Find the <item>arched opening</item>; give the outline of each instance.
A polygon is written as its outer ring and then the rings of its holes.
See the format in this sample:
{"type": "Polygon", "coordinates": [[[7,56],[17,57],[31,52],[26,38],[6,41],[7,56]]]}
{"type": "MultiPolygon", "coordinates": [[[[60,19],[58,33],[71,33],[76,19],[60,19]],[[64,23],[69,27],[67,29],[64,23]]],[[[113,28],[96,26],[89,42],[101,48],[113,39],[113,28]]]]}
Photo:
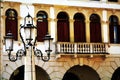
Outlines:
{"type": "Polygon", "coordinates": [[[24,66],[21,66],[17,68],[12,74],[9,80],[24,80],[24,66]]]}
{"type": "MultiPolygon", "coordinates": [[[[24,70],[24,66],[25,65],[21,66],[14,71],[11,76],[9,80],[24,80],[24,73],[25,75],[24,70]]],[[[48,74],[47,74],[45,70],[44,70],[40,67],[39,66],[35,66],[36,72],[36,80],[50,80],[50,78],[48,74]]]]}
{"type": "Polygon", "coordinates": [[[77,65],[72,67],[65,73],[65,74],[62,80],[100,80],[100,78],[98,74],[95,70],[88,66],[85,65],[81,66],[77,65]]]}
{"type": "Polygon", "coordinates": [[[120,80],[120,67],[116,69],[112,76],[111,80],[120,80]]]}
{"type": "Polygon", "coordinates": [[[36,16],[37,18],[37,41],[42,42],[45,35],[47,34],[48,30],[48,19],[47,21],[48,16],[46,12],[44,11],[39,11],[36,16]]]}
{"type": "Polygon", "coordinates": [[[86,33],[85,29],[86,31],[85,24],[85,18],[83,14],[81,13],[76,13],[74,16],[74,42],[86,42],[86,34],[85,31],[86,33]]]}
{"type": "Polygon", "coordinates": [[[90,41],[93,42],[102,42],[101,29],[101,25],[100,20],[101,22],[99,15],[96,14],[92,14],[90,17],[90,41]]]}
{"type": "Polygon", "coordinates": [[[36,66],[36,80],[50,80],[50,78],[47,72],[40,67],[38,66],[36,66]]]}
{"type": "Polygon", "coordinates": [[[67,72],[62,80],[74,80],[72,79],[76,80],[80,80],[78,76],[73,73],[69,72],[67,72]]]}
{"type": "Polygon", "coordinates": [[[66,12],[60,12],[57,16],[58,21],[57,22],[57,40],[60,42],[69,42],[70,41],[69,32],[69,18],[66,12]]]}

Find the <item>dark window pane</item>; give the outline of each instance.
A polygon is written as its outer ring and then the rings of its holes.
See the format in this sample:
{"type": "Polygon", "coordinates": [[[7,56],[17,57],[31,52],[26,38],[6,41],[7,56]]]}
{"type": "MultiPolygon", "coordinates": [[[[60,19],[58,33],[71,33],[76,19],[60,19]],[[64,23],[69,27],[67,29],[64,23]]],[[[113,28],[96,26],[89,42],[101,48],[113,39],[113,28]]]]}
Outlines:
{"type": "Polygon", "coordinates": [[[67,14],[68,13],[62,12],[60,12],[57,16],[58,21],[57,22],[57,31],[58,41],[61,42],[69,42],[70,41],[69,34],[69,18],[67,14]]]}
{"type": "Polygon", "coordinates": [[[110,43],[120,43],[120,39],[119,41],[120,37],[119,39],[120,34],[119,36],[120,31],[119,33],[120,30],[118,22],[119,22],[119,21],[117,17],[118,16],[112,15],[111,15],[109,19],[110,23],[109,24],[109,33],[110,39],[110,43]]]}
{"type": "Polygon", "coordinates": [[[18,40],[18,23],[17,14],[16,10],[12,9],[8,9],[6,12],[6,22],[5,20],[6,25],[5,23],[6,28],[4,29],[6,29],[5,33],[8,34],[6,33],[11,32],[13,35],[15,40],[18,40]]]}
{"type": "Polygon", "coordinates": [[[45,35],[47,34],[48,30],[48,22],[47,17],[48,19],[47,14],[45,11],[39,11],[36,16],[37,18],[37,41],[38,41],[42,42],[45,35]]]}
{"type": "Polygon", "coordinates": [[[77,42],[86,42],[86,36],[85,29],[86,31],[85,26],[85,18],[83,14],[81,13],[76,13],[74,16],[74,41],[77,42]]]}
{"type": "Polygon", "coordinates": [[[90,41],[93,42],[102,42],[101,30],[101,26],[100,19],[99,15],[95,14],[92,14],[90,17],[90,41]]]}

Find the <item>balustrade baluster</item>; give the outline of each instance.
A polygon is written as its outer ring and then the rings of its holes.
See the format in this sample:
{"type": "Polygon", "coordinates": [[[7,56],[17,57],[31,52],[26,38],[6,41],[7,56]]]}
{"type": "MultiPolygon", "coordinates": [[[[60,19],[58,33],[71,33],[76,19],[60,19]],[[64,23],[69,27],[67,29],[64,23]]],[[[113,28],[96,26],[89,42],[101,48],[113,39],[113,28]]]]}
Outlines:
{"type": "Polygon", "coordinates": [[[65,50],[65,54],[67,51],[67,44],[66,43],[64,48],[65,50]]]}
{"type": "Polygon", "coordinates": [[[97,48],[96,53],[99,53],[99,44],[96,44],[97,47],[95,48],[97,48]]]}
{"type": "Polygon", "coordinates": [[[80,53],[79,48],[80,50],[80,45],[78,43],[77,46],[77,52],[80,53]]]}
{"type": "Polygon", "coordinates": [[[83,45],[82,43],[80,48],[82,48],[80,50],[82,54],[83,52],[83,45]]]}
{"type": "Polygon", "coordinates": [[[67,42],[66,47],[66,52],[69,53],[69,44],[67,42]]]}
{"type": "Polygon", "coordinates": [[[105,45],[101,45],[101,53],[105,52],[104,51],[103,46],[105,45]]]}
{"type": "Polygon", "coordinates": [[[71,44],[68,44],[68,53],[71,53],[71,44]]]}
{"type": "Polygon", "coordinates": [[[96,46],[94,44],[94,48],[93,53],[97,52],[96,51],[96,46]]]}
{"type": "Polygon", "coordinates": [[[68,47],[67,52],[70,53],[71,53],[71,44],[68,44],[68,47]]]}
{"type": "Polygon", "coordinates": [[[61,51],[61,44],[57,44],[57,52],[60,53],[61,51]]]}
{"type": "Polygon", "coordinates": [[[92,53],[94,49],[93,46],[93,44],[90,44],[90,53],[92,53]]]}
{"type": "Polygon", "coordinates": [[[71,47],[71,52],[74,53],[75,53],[74,50],[74,44],[72,44],[71,47]]]}
{"type": "Polygon", "coordinates": [[[70,54],[71,52],[72,54],[72,44],[69,44],[69,50],[68,48],[70,54]]]}
{"type": "Polygon", "coordinates": [[[75,42],[74,47],[75,48],[73,48],[76,54],[77,52],[77,44],[75,42]]]}
{"type": "Polygon", "coordinates": [[[64,52],[64,49],[63,51],[64,47],[64,44],[61,44],[61,52],[64,52]]]}
{"type": "Polygon", "coordinates": [[[90,52],[90,43],[89,45],[89,54],[90,52]]]}
{"type": "Polygon", "coordinates": [[[60,54],[62,51],[62,44],[60,44],[60,54]]]}

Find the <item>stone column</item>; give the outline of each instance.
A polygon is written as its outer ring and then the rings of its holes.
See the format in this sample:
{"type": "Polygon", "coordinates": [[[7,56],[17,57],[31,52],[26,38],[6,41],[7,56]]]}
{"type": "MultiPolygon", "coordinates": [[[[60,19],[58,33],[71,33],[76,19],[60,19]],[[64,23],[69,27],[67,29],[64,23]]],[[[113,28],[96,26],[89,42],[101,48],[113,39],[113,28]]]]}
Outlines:
{"type": "Polygon", "coordinates": [[[50,18],[49,23],[50,23],[49,27],[50,25],[49,30],[50,33],[48,34],[50,34],[53,39],[54,37],[54,42],[57,41],[57,34],[56,36],[57,32],[57,27],[56,26],[57,20],[55,20],[55,12],[54,7],[50,7],[50,18]]]}
{"type": "Polygon", "coordinates": [[[86,20],[86,42],[90,42],[90,21],[88,20],[86,20]]]}
{"type": "Polygon", "coordinates": [[[24,80],[36,80],[35,67],[35,61],[34,57],[33,48],[31,45],[26,51],[25,62],[25,69],[24,80]]]}
{"type": "Polygon", "coordinates": [[[70,42],[74,42],[74,20],[70,19],[69,24],[70,22],[69,30],[70,28],[69,32],[70,30],[70,42]]]}
{"type": "Polygon", "coordinates": [[[107,18],[107,10],[103,10],[102,13],[102,40],[103,42],[108,43],[109,41],[109,30],[107,18]]]}

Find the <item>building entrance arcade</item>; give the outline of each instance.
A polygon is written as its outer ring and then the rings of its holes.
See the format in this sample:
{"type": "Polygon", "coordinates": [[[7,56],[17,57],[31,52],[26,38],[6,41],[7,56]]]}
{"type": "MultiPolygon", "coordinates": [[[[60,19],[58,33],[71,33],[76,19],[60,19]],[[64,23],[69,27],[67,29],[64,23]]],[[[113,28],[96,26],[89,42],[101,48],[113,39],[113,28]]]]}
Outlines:
{"type": "Polygon", "coordinates": [[[62,80],[100,80],[100,78],[98,74],[95,70],[88,66],[85,65],[81,66],[77,65],[72,67],[65,73],[65,74],[62,80]]]}
{"type": "MultiPolygon", "coordinates": [[[[24,66],[25,65],[21,66],[14,71],[11,76],[9,80],[24,80],[24,66]]],[[[36,80],[50,80],[50,78],[48,74],[47,74],[45,70],[44,70],[40,67],[39,66],[35,66],[36,72],[36,80]]]]}

